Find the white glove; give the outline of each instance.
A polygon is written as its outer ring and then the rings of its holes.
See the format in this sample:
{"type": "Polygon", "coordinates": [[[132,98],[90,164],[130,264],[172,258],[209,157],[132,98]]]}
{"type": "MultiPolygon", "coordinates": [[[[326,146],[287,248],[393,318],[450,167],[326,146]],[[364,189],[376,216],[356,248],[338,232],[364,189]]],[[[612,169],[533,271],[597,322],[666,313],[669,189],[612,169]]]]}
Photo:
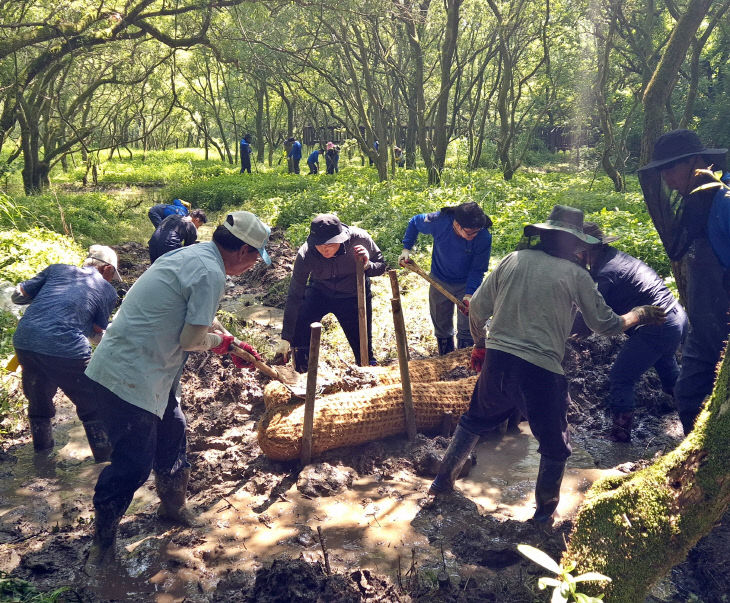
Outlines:
{"type": "Polygon", "coordinates": [[[275,352],[275,356],[281,355],[284,362],[288,362],[290,354],[291,347],[289,341],[281,339],[278,343],[275,352]]]}
{"type": "Polygon", "coordinates": [[[398,260],[399,265],[404,266],[410,259],[410,255],[411,251],[408,249],[404,248],[399,257],[398,260]]]}

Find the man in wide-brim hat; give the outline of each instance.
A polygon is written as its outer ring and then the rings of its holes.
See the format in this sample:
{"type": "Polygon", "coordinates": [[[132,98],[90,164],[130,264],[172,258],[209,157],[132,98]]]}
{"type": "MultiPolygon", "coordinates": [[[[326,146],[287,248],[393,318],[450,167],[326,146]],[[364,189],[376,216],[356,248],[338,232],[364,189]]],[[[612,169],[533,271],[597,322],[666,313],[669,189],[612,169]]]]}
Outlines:
{"type": "MultiPolygon", "coordinates": [[[[636,402],[634,394],[635,384],[649,368],[654,367],[659,377],[663,391],[672,396],[679,370],[675,354],[686,332],[688,323],[686,313],[658,274],[644,262],[611,246],[619,237],[605,234],[594,222],[584,222],[584,232],[600,241],[598,245],[592,246],[586,253],[589,272],[596,283],[607,304],[618,314],[623,314],[634,307],[647,304],[662,307],[668,319],[661,325],[647,325],[627,330],[628,339],[622,346],[609,372],[609,389],[608,402],[612,419],[611,436],[613,440],[625,442],[630,440],[636,402]]],[[[590,332],[580,314],[576,318],[573,331],[579,335],[586,335],[590,332]]]]}
{"type": "Polygon", "coordinates": [[[664,320],[664,311],[651,305],[634,308],[622,316],[615,314],[597,291],[591,276],[579,261],[580,252],[600,241],[584,232],[582,210],[556,204],[546,222],[525,226],[525,236],[540,239],[536,246],[516,251],[506,256],[475,292],[471,300],[469,316],[475,347],[472,353],[472,367],[480,373],[468,410],[461,418],[429,493],[435,495],[451,492],[463,465],[481,435],[495,428],[518,409],[529,422],[532,432],[539,441],[540,464],[535,491],[536,509],[533,519],[539,526],[550,526],[557,506],[566,461],[571,452],[566,412],[571,400],[561,364],[566,340],[570,335],[574,317],[573,304],[582,310],[586,324],[597,333],[612,335],[642,324],[656,324],[664,320]],[[485,340],[485,325],[491,316],[491,323],[485,340]]]}
{"type": "Polygon", "coordinates": [[[686,260],[687,276],[686,302],[690,325],[689,333],[682,348],[682,366],[674,391],[675,399],[685,435],[691,430],[704,400],[712,391],[717,363],[730,330],[727,313],[730,302],[727,271],[730,267],[730,191],[713,170],[724,170],[727,148],[706,148],[696,133],[689,130],[675,130],[662,135],[655,144],[651,161],[639,170],[639,178],[644,196],[670,259],[674,261],[686,260]],[[671,196],[675,190],[682,197],[675,212],[671,196]]]}

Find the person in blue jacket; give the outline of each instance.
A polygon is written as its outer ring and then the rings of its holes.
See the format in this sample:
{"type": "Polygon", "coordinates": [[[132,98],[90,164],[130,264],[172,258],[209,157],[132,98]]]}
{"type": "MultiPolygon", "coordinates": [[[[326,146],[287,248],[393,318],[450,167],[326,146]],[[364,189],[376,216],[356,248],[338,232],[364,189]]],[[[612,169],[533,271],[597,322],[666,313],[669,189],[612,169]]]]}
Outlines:
{"type": "Polygon", "coordinates": [[[240,150],[241,166],[240,173],[244,173],[246,170],[250,175],[251,171],[251,158],[252,148],[250,144],[251,138],[251,134],[245,134],[240,142],[240,150]]]}
{"type": "Polygon", "coordinates": [[[182,216],[188,216],[192,205],[189,202],[178,199],[174,199],[171,204],[157,204],[150,208],[148,212],[148,217],[156,229],[164,219],[169,216],[174,214],[182,216]]]}
{"type": "Polygon", "coordinates": [[[311,152],[307,159],[307,163],[309,168],[309,174],[317,174],[319,170],[319,165],[318,163],[320,154],[324,154],[322,149],[316,149],[311,152]]]}
{"type": "Polygon", "coordinates": [[[287,155],[289,162],[289,173],[300,174],[300,169],[299,164],[302,157],[302,147],[300,142],[291,136],[287,141],[287,145],[291,145],[287,155]]]}
{"type": "Polygon", "coordinates": [[[661,233],[666,252],[672,261],[679,261],[686,257],[687,296],[686,303],[690,326],[686,340],[682,347],[682,364],[674,392],[676,403],[685,434],[689,433],[706,397],[712,393],[717,365],[729,334],[728,311],[730,300],[728,293],[730,261],[730,190],[712,170],[725,169],[727,149],[706,148],[696,133],[689,130],[675,130],[662,135],[655,143],[651,161],[639,170],[639,178],[646,203],[666,211],[671,221],[667,231],[661,233]],[[676,212],[666,191],[676,191],[679,195],[679,204],[676,212]]]}
{"type": "MultiPolygon", "coordinates": [[[[676,381],[679,374],[676,352],[685,335],[688,325],[687,315],[661,277],[651,268],[642,261],[610,246],[618,237],[605,235],[595,222],[584,222],[584,234],[597,238],[601,243],[588,248],[585,254],[590,273],[608,306],[617,314],[624,315],[636,306],[649,305],[663,308],[667,320],[661,325],[645,325],[627,330],[628,339],[619,352],[609,374],[609,394],[608,401],[612,416],[611,438],[624,443],[630,441],[635,405],[634,386],[644,372],[653,366],[658,374],[663,392],[673,396],[676,381]]],[[[572,330],[579,335],[588,335],[590,330],[579,313],[572,330]]]]}
{"type": "MultiPolygon", "coordinates": [[[[462,299],[467,307],[474,292],[479,286],[488,267],[491,251],[492,236],[488,229],[492,226],[491,220],[475,202],[467,202],[454,207],[445,207],[436,212],[416,215],[410,219],[403,240],[403,250],[399,257],[399,264],[403,267],[410,259],[410,254],[419,233],[431,235],[434,240],[432,255],[431,274],[442,286],[458,299],[462,299]]],[[[429,306],[440,356],[454,351],[454,329],[453,324],[454,304],[435,288],[429,287],[429,306]]],[[[473,345],[467,314],[458,313],[457,318],[457,344],[460,349],[473,345]]]]}

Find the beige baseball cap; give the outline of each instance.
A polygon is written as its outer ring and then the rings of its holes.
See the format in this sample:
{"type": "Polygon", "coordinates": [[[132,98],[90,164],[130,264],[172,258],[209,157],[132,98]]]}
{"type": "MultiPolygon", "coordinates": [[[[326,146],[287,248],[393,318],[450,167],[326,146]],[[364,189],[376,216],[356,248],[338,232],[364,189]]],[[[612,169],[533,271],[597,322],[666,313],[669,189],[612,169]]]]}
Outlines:
{"type": "Polygon", "coordinates": [[[114,267],[115,271],[113,277],[122,282],[121,276],[118,271],[118,260],[116,252],[108,246],[105,246],[96,244],[89,247],[88,259],[94,259],[114,267]]]}
{"type": "Polygon", "coordinates": [[[252,213],[245,211],[230,212],[223,224],[235,237],[257,249],[261,257],[267,265],[271,265],[272,261],[265,248],[270,236],[270,228],[252,213]]]}

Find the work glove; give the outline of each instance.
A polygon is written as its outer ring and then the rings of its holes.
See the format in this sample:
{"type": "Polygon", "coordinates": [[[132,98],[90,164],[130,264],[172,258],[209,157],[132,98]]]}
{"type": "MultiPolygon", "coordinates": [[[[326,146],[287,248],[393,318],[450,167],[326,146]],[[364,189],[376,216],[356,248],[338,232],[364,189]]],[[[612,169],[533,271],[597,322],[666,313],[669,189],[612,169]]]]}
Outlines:
{"type": "Polygon", "coordinates": [[[465,294],[462,300],[463,303],[466,307],[465,311],[461,310],[462,314],[467,315],[468,317],[469,312],[470,302],[472,295],[470,294],[465,294]]]}
{"type": "Polygon", "coordinates": [[[229,350],[232,343],[234,343],[234,337],[231,335],[225,335],[221,333],[215,333],[222,339],[221,343],[217,346],[210,348],[210,351],[217,354],[222,355],[229,353],[229,350]]]}
{"type": "Polygon", "coordinates": [[[658,325],[664,323],[666,319],[666,317],[664,309],[660,307],[651,305],[644,305],[632,308],[631,312],[635,313],[638,318],[638,326],[645,325],[658,325]]]}
{"type": "MultiPolygon", "coordinates": [[[[241,369],[245,369],[254,370],[255,366],[251,363],[236,355],[232,353],[230,356],[233,363],[237,368],[241,369]]],[[[249,344],[245,342],[237,342],[238,347],[244,350],[256,358],[256,360],[260,361],[262,360],[260,356],[254,348],[249,344]]]]}
{"type": "Polygon", "coordinates": [[[474,347],[472,351],[471,358],[471,363],[470,363],[472,370],[478,373],[481,372],[482,367],[484,363],[486,352],[486,348],[480,348],[474,347]]]}
{"type": "Polygon", "coordinates": [[[364,246],[360,245],[353,246],[353,248],[356,258],[363,263],[365,269],[367,268],[369,263],[369,256],[368,252],[364,246]]]}
{"type": "Polygon", "coordinates": [[[281,339],[278,343],[275,352],[275,358],[281,357],[283,363],[287,363],[289,361],[291,350],[291,346],[289,341],[281,339]]]}
{"type": "Polygon", "coordinates": [[[399,266],[403,266],[410,261],[410,255],[411,251],[408,249],[404,248],[401,253],[398,259],[399,266]]]}

